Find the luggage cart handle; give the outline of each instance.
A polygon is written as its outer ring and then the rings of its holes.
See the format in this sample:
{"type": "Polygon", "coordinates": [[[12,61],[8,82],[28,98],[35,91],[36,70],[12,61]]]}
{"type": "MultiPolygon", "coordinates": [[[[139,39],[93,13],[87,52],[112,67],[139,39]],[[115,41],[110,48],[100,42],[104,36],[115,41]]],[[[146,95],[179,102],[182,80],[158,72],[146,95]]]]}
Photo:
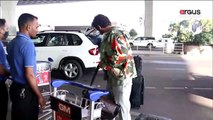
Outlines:
{"type": "Polygon", "coordinates": [[[89,96],[88,96],[90,100],[95,101],[96,101],[101,97],[110,93],[106,90],[95,88],[91,86],[79,83],[78,82],[68,81],[58,79],[53,81],[51,82],[53,83],[51,83],[53,87],[57,88],[61,86],[66,84],[76,86],[82,88],[84,88],[90,90],[89,92],[89,96]]]}
{"type": "Polygon", "coordinates": [[[53,81],[52,81],[51,85],[56,88],[60,87],[61,86],[66,84],[69,85],[77,86],[78,87],[83,88],[94,91],[101,91],[105,92],[108,90],[106,90],[95,88],[91,86],[77,82],[70,81],[60,80],[62,79],[57,79],[53,81]]]}
{"type": "Polygon", "coordinates": [[[106,95],[110,93],[107,91],[106,92],[100,91],[88,91],[89,95],[90,96],[88,96],[91,101],[96,101],[101,98],[101,97],[106,95]]]}

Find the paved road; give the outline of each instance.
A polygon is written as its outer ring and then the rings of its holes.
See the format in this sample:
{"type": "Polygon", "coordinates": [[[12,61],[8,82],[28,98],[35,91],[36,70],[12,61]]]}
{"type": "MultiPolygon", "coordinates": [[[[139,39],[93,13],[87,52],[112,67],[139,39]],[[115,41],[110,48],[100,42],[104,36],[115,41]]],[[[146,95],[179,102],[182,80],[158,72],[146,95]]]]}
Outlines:
{"type": "Polygon", "coordinates": [[[161,55],[163,56],[155,55],[149,55],[142,57],[144,58],[143,71],[146,81],[145,86],[146,84],[145,99],[145,103],[140,110],[140,112],[149,113],[165,116],[173,119],[174,120],[213,120],[213,77],[209,76],[211,72],[205,72],[208,71],[212,71],[212,60],[208,60],[202,59],[198,60],[186,58],[180,55],[176,56],[170,56],[161,55]]]}
{"type": "MultiPolygon", "coordinates": [[[[131,112],[133,120],[139,113],[152,114],[171,118],[174,120],[213,120],[213,86],[212,59],[202,57],[198,59],[194,59],[195,57],[190,57],[182,55],[168,55],[160,53],[152,52],[153,54],[146,52],[141,53],[137,51],[133,53],[142,56],[143,60],[143,74],[145,78],[145,99],[144,97],[145,104],[138,110],[132,109],[131,112]]],[[[106,82],[102,80],[103,72],[99,70],[94,86],[104,88],[106,82]]],[[[88,71],[78,82],[89,84],[92,77],[93,71],[88,71]]],[[[64,88],[68,89],[72,89],[74,91],[78,91],[78,90],[65,86],[64,88]]]]}

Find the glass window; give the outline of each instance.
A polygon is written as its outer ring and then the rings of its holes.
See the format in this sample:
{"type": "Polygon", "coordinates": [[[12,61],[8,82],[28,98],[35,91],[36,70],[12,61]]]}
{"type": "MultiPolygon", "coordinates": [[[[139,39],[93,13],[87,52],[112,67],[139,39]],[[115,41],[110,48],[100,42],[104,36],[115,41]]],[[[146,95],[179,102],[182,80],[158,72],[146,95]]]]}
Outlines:
{"type": "Polygon", "coordinates": [[[54,34],[52,35],[51,35],[50,39],[47,44],[47,46],[65,46],[67,43],[65,39],[63,34],[54,34]]]}
{"type": "Polygon", "coordinates": [[[39,34],[34,38],[32,39],[34,43],[34,44],[36,47],[39,46],[37,47],[41,46],[45,46],[45,42],[47,37],[46,36],[48,35],[39,34]]]}
{"type": "Polygon", "coordinates": [[[155,40],[155,38],[153,37],[148,37],[149,40],[155,40]]]}
{"type": "Polygon", "coordinates": [[[149,38],[148,37],[144,37],[144,40],[149,40],[149,38]]]}
{"type": "Polygon", "coordinates": [[[142,38],[140,37],[139,37],[134,40],[140,41],[138,40],[142,40],[142,38]]]}
{"type": "Polygon", "coordinates": [[[75,46],[83,44],[82,43],[82,41],[80,37],[76,35],[72,34],[68,34],[67,37],[68,41],[68,45],[74,45],[75,46]]]}

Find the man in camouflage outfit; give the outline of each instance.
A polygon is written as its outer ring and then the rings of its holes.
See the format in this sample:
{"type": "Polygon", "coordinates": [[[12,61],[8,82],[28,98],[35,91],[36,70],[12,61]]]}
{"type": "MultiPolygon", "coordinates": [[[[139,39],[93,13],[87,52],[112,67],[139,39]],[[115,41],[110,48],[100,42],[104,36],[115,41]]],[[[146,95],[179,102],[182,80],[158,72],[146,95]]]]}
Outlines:
{"type": "Polygon", "coordinates": [[[103,33],[103,40],[102,42],[99,50],[100,54],[100,62],[99,66],[105,70],[108,72],[106,72],[108,77],[107,82],[107,88],[110,92],[113,97],[115,102],[121,106],[121,111],[119,114],[119,120],[131,120],[130,109],[130,103],[129,99],[131,91],[132,83],[132,78],[136,77],[136,70],[135,65],[132,54],[131,48],[129,44],[127,39],[124,36],[121,30],[118,30],[118,28],[112,26],[110,20],[105,16],[101,14],[97,15],[94,19],[91,26],[95,27],[102,35],[103,33]]]}

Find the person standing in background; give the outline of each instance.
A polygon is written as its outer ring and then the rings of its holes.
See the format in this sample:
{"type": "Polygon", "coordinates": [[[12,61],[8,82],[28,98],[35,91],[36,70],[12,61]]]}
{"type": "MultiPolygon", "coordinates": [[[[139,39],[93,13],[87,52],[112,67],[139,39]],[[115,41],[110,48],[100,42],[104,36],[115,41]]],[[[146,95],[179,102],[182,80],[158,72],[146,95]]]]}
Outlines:
{"type": "Polygon", "coordinates": [[[10,88],[10,96],[12,103],[12,112],[11,114],[12,120],[38,120],[39,106],[39,104],[42,109],[45,106],[46,102],[39,89],[37,85],[35,76],[36,74],[36,53],[34,44],[31,38],[35,38],[38,31],[39,24],[38,23],[38,18],[35,16],[31,14],[27,13],[23,13],[19,18],[18,21],[19,32],[15,38],[10,42],[7,48],[8,57],[8,61],[11,68],[10,71],[11,71],[11,75],[13,79],[13,82],[10,88]]]}
{"type": "Polygon", "coordinates": [[[0,19],[0,120],[6,120],[7,115],[8,103],[8,92],[5,82],[7,78],[10,74],[8,70],[7,60],[6,57],[5,52],[3,46],[2,40],[6,40],[6,37],[7,39],[9,33],[8,30],[8,26],[5,19],[0,19]]]}

